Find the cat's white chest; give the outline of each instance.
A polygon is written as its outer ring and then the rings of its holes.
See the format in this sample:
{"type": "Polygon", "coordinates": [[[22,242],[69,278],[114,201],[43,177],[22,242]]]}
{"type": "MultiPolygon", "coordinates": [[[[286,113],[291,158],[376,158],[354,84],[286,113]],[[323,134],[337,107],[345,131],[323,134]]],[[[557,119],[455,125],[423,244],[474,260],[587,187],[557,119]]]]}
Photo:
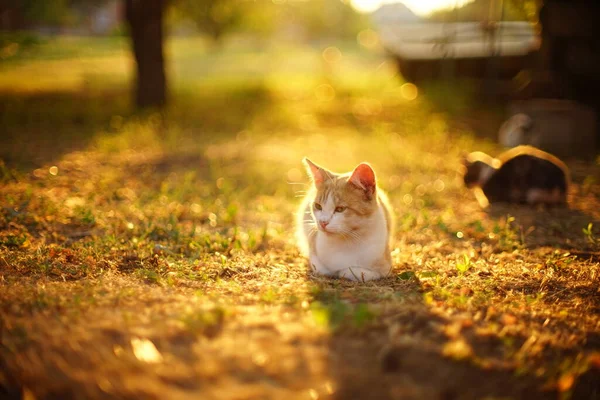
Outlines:
{"type": "Polygon", "coordinates": [[[319,231],[316,241],[316,254],[321,265],[331,273],[352,267],[373,268],[375,263],[380,263],[387,247],[387,229],[386,222],[383,210],[379,209],[370,222],[368,231],[355,240],[351,239],[340,240],[338,237],[328,235],[319,231]]]}

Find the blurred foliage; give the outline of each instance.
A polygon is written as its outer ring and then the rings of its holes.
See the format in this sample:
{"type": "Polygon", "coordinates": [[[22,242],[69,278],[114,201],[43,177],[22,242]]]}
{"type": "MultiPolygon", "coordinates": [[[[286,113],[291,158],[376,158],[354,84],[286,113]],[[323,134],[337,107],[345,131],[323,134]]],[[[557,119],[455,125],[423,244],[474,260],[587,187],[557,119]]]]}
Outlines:
{"type": "MultiPolygon", "coordinates": [[[[358,13],[351,7],[349,0],[337,1],[326,0],[298,1],[279,0],[258,2],[245,0],[172,0],[166,20],[169,31],[175,34],[188,34],[198,32],[208,36],[215,42],[219,42],[229,34],[242,33],[264,38],[274,36],[295,37],[307,40],[315,40],[321,38],[353,39],[359,31],[369,26],[369,16],[358,13]]],[[[108,0],[56,0],[51,2],[44,0],[24,0],[15,4],[5,5],[0,4],[0,12],[9,11],[10,17],[16,20],[17,29],[23,29],[35,26],[62,27],[79,27],[93,11],[108,3],[108,0]]]]}
{"type": "Polygon", "coordinates": [[[28,32],[0,32],[0,61],[7,60],[20,55],[41,44],[43,41],[38,35],[28,32]]]}
{"type": "Polygon", "coordinates": [[[175,5],[173,12],[175,22],[182,20],[190,20],[197,27],[199,31],[206,34],[216,42],[220,41],[223,35],[233,30],[241,24],[244,16],[244,8],[239,7],[239,1],[235,0],[201,0],[197,1],[191,0],[180,0],[175,5]]]}
{"type": "Polygon", "coordinates": [[[51,2],[40,0],[24,0],[20,2],[17,2],[14,6],[26,20],[39,23],[56,24],[60,24],[66,22],[70,13],[68,0],[55,0],[51,2]]]}
{"type": "Polygon", "coordinates": [[[364,28],[368,27],[368,18],[366,15],[357,13],[350,5],[349,1],[314,0],[307,2],[288,2],[286,11],[290,14],[290,22],[302,25],[306,30],[307,36],[311,39],[322,37],[353,38],[357,32],[364,28]]]}
{"type": "Polygon", "coordinates": [[[225,35],[232,33],[247,33],[261,37],[268,37],[274,35],[293,36],[309,40],[320,38],[354,38],[357,33],[369,25],[368,17],[355,11],[348,2],[320,0],[304,2],[288,2],[284,0],[279,0],[271,2],[254,2],[242,0],[180,0],[173,3],[168,19],[171,30],[176,31],[185,27],[187,23],[191,23],[198,31],[211,37],[215,42],[219,42],[225,35]]]}
{"type": "Polygon", "coordinates": [[[22,0],[6,5],[0,4],[0,11],[4,12],[10,11],[14,17],[22,19],[23,25],[21,28],[31,25],[40,24],[54,26],[62,26],[74,24],[81,16],[86,14],[91,8],[98,7],[105,3],[108,0],[55,0],[51,1],[41,0],[22,0]]]}

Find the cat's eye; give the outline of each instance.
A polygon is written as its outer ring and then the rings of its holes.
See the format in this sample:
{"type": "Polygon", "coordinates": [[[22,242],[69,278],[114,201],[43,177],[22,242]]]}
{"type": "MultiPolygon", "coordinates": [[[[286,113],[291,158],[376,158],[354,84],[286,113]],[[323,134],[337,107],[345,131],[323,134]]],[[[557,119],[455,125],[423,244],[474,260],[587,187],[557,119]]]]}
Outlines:
{"type": "Polygon", "coordinates": [[[314,203],[314,206],[316,210],[322,210],[322,206],[318,203],[314,203]]]}
{"type": "Polygon", "coordinates": [[[336,207],[334,211],[337,213],[340,213],[346,210],[347,207],[339,206],[337,207],[336,207]]]}

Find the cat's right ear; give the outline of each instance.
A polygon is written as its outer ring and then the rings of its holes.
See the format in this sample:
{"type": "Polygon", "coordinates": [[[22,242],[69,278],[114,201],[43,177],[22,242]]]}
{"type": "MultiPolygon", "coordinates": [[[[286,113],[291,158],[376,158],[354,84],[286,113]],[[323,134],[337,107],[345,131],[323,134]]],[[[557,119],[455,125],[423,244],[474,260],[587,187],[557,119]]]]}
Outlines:
{"type": "Polygon", "coordinates": [[[466,167],[470,165],[471,164],[469,154],[470,156],[470,153],[462,152],[461,157],[460,155],[461,163],[462,165],[466,167]]]}
{"type": "Polygon", "coordinates": [[[324,181],[326,177],[326,173],[324,169],[320,167],[305,157],[303,160],[303,162],[307,168],[307,169],[315,184],[317,186],[321,185],[324,181]]]}

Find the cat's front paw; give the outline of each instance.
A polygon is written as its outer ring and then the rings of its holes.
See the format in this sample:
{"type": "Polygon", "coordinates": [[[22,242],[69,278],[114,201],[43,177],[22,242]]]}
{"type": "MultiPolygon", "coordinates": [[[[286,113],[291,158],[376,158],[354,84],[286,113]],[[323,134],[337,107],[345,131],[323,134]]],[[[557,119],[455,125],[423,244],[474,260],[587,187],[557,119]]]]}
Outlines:
{"type": "Polygon", "coordinates": [[[349,267],[349,268],[338,271],[338,277],[348,279],[352,281],[365,282],[382,278],[383,277],[381,273],[366,268],[358,267],[349,267]]]}

